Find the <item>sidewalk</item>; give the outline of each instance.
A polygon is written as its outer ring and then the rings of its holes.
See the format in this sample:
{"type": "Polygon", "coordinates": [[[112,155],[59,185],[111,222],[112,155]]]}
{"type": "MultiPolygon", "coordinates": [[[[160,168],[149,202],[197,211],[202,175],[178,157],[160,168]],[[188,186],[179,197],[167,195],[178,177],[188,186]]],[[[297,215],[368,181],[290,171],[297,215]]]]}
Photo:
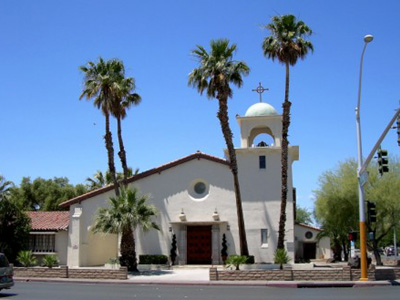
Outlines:
{"type": "Polygon", "coordinates": [[[209,268],[187,268],[170,270],[144,271],[139,274],[129,274],[127,280],[109,280],[87,279],[55,278],[13,278],[16,282],[21,281],[44,282],[68,282],[81,283],[104,284],[138,284],[145,285],[149,284],[166,285],[188,285],[237,286],[261,286],[287,288],[303,288],[310,287],[314,288],[319,287],[358,287],[383,286],[400,285],[400,281],[369,281],[365,282],[357,281],[209,281],[209,268]]]}

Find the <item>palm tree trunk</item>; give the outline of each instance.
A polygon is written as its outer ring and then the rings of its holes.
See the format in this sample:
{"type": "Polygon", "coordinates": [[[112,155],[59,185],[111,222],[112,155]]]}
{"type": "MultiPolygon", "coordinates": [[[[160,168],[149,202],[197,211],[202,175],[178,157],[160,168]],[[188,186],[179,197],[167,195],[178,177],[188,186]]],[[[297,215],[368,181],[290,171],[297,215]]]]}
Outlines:
{"type": "Polygon", "coordinates": [[[120,195],[119,189],[119,185],[116,177],[116,173],[114,161],[114,151],[112,139],[112,135],[110,129],[109,114],[107,113],[105,114],[106,124],[106,133],[104,137],[105,139],[106,148],[108,153],[108,164],[111,175],[113,180],[116,196],[120,195]]]}
{"type": "Polygon", "coordinates": [[[135,242],[132,228],[128,227],[123,230],[121,240],[120,249],[121,253],[121,257],[120,262],[122,266],[126,266],[128,269],[128,271],[138,272],[137,265],[136,253],[135,248],[135,242]]]}
{"type": "Polygon", "coordinates": [[[218,117],[228,150],[229,157],[230,163],[230,168],[233,176],[234,182],[234,186],[236,202],[238,223],[239,231],[240,251],[241,255],[249,256],[245,227],[239,183],[237,161],[235,151],[232,140],[233,135],[231,130],[229,126],[229,122],[227,102],[227,97],[221,96],[220,92],[217,98],[218,98],[219,102],[219,106],[218,117]]]}
{"type": "Polygon", "coordinates": [[[289,64],[287,61],[286,66],[286,72],[285,95],[285,100],[283,105],[282,128],[282,141],[281,164],[281,183],[282,181],[281,190],[281,205],[279,227],[279,232],[277,248],[280,249],[284,249],[285,230],[286,216],[287,193],[288,163],[288,132],[290,124],[290,111],[291,103],[289,100],[289,85],[290,71],[289,64]]]}
{"type": "Polygon", "coordinates": [[[124,147],[122,136],[122,131],[121,118],[119,115],[117,118],[117,130],[119,145],[120,150],[118,153],[118,155],[120,158],[123,170],[124,177],[123,182],[124,185],[126,185],[126,181],[128,177],[128,169],[126,157],[126,153],[124,147]]]}

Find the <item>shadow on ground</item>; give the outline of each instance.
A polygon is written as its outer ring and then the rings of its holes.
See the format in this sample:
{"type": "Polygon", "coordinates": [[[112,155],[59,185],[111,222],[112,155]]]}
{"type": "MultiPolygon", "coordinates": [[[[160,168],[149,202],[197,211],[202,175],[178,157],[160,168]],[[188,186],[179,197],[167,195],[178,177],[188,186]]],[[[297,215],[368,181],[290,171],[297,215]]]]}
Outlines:
{"type": "Polygon", "coordinates": [[[173,274],[173,271],[167,270],[151,270],[147,271],[144,271],[132,273],[129,273],[129,275],[134,276],[159,276],[173,274]]]}

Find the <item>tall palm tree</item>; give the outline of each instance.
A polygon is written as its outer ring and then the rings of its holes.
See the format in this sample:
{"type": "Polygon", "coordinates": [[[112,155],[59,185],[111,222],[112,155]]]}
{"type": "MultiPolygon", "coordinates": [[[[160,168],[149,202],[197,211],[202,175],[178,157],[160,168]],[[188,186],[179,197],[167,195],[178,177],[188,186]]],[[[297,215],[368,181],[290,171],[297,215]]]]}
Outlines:
{"type": "Polygon", "coordinates": [[[14,183],[11,181],[7,181],[3,175],[0,175],[0,201],[4,199],[9,196],[11,192],[14,187],[14,183]]]}
{"type": "Polygon", "coordinates": [[[121,61],[116,59],[105,61],[100,57],[98,64],[89,61],[88,66],[81,66],[80,68],[84,73],[84,89],[79,99],[86,97],[87,100],[94,99],[93,103],[97,108],[101,110],[105,117],[105,143],[108,154],[108,164],[113,180],[116,195],[119,195],[119,185],[117,180],[114,159],[114,151],[112,139],[112,135],[110,129],[110,112],[114,102],[120,90],[119,84],[123,77],[123,65],[121,61]]]}
{"type": "Polygon", "coordinates": [[[126,154],[125,150],[122,137],[122,129],[121,122],[126,116],[126,110],[130,108],[133,105],[137,105],[141,102],[141,98],[139,94],[131,92],[135,89],[135,80],[132,78],[122,78],[120,85],[120,89],[111,111],[112,115],[117,119],[117,132],[119,144],[120,151],[117,153],[120,158],[123,170],[123,178],[125,183],[130,174],[127,164],[126,154]]]}
{"type": "Polygon", "coordinates": [[[283,106],[282,129],[281,176],[282,183],[281,190],[281,208],[279,226],[278,249],[283,249],[284,245],[286,214],[287,189],[288,149],[288,132],[290,124],[290,111],[291,103],[289,100],[289,89],[290,67],[295,65],[299,58],[304,60],[308,52],[314,50],[312,43],[304,39],[312,34],[312,30],[302,21],[297,21],[295,16],[291,15],[283,15],[281,16],[274,16],[271,23],[265,26],[270,31],[271,35],[266,37],[263,42],[262,48],[265,57],[274,61],[276,59],[286,67],[285,96],[283,106]]]}
{"type": "Polygon", "coordinates": [[[228,110],[228,98],[232,98],[233,93],[229,83],[232,83],[238,87],[242,87],[242,76],[248,76],[250,69],[244,62],[233,61],[233,55],[236,51],[236,44],[229,45],[229,40],[224,39],[210,41],[210,52],[208,53],[205,48],[199,45],[191,52],[199,61],[199,67],[194,69],[189,75],[189,85],[195,87],[201,95],[205,91],[208,98],[216,98],[219,103],[219,110],[217,115],[228,150],[230,168],[233,176],[238,219],[240,246],[241,255],[249,255],[246,236],[242,205],[238,175],[238,169],[236,155],[232,140],[232,132],[229,125],[228,110]]]}
{"type": "Polygon", "coordinates": [[[140,228],[144,231],[148,231],[152,229],[160,230],[159,226],[151,220],[157,215],[157,209],[152,205],[147,204],[146,202],[148,198],[146,195],[141,195],[136,188],[133,189],[122,187],[120,195],[109,199],[110,208],[100,208],[94,221],[93,232],[96,233],[100,232],[112,234],[122,234],[120,245],[121,259],[121,265],[127,266],[129,271],[137,271],[137,264],[134,233],[137,228],[140,228]]]}

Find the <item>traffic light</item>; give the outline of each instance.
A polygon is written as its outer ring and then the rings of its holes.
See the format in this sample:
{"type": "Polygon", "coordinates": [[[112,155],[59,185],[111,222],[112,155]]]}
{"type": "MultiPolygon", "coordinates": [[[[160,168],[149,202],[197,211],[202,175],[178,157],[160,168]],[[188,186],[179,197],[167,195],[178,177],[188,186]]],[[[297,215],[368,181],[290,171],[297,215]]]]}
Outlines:
{"type": "Polygon", "coordinates": [[[397,140],[399,147],[400,145],[400,116],[398,116],[397,119],[396,124],[397,124],[396,128],[397,128],[398,139],[397,140]]]}
{"type": "Polygon", "coordinates": [[[389,171],[388,160],[388,151],[380,148],[379,146],[377,153],[378,155],[378,169],[381,176],[385,173],[389,171]]]}
{"type": "Polygon", "coordinates": [[[355,232],[350,232],[349,235],[349,241],[356,241],[358,238],[358,232],[357,232],[353,231],[355,232]]]}
{"type": "Polygon", "coordinates": [[[376,207],[375,203],[368,201],[367,202],[367,207],[368,219],[370,224],[376,222],[376,207]]]}

